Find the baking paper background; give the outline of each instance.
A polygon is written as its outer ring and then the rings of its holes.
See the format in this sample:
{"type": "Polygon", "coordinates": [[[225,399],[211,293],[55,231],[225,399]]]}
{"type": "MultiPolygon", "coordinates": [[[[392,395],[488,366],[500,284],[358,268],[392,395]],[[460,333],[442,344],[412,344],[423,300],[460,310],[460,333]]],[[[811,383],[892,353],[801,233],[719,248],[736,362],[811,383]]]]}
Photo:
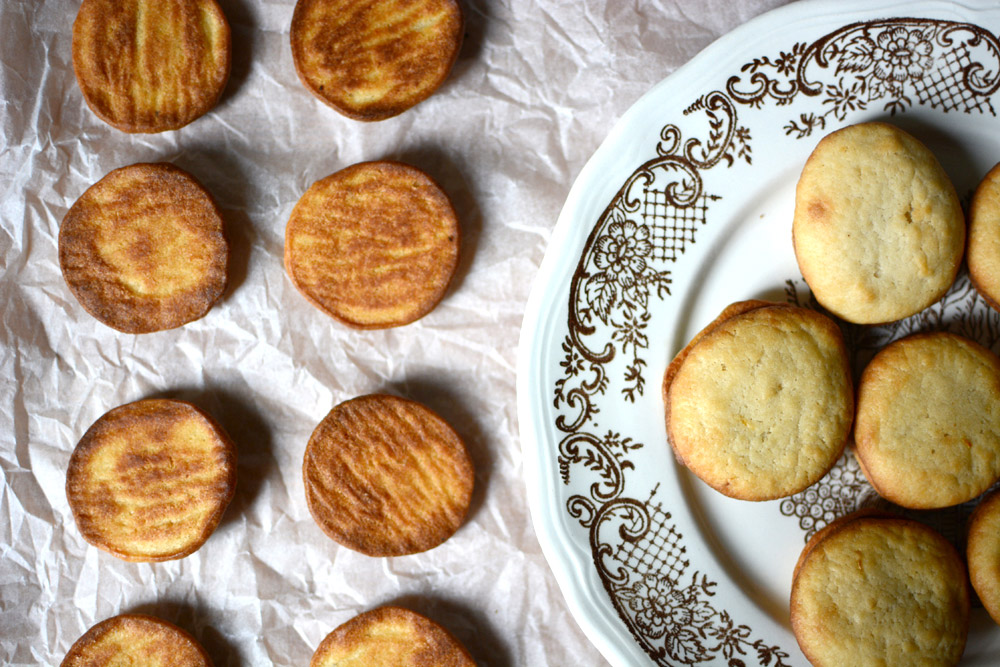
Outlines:
{"type": "Polygon", "coordinates": [[[439,93],[399,117],[370,125],[346,119],[309,94],[296,77],[288,40],[293,0],[219,0],[232,28],[232,76],[218,107],[182,130],[154,135],[127,135],[99,121],[84,104],[71,66],[71,28],[79,3],[66,0],[3,0],[0,4],[0,304],[0,402],[0,662],[13,665],[58,664],[74,641],[94,623],[123,612],[153,613],[186,628],[206,647],[216,665],[306,665],[323,636],[350,617],[381,604],[398,603],[428,615],[457,635],[481,665],[605,665],[574,621],[539,548],[527,510],[515,402],[517,344],[525,302],[564,198],[580,169],[624,111],[649,88],[730,29],[784,1],[463,0],[467,34],[458,62],[439,93]],[[312,182],[353,163],[383,158],[403,160],[429,172],[451,197],[461,221],[463,240],[459,270],[445,299],[430,315],[404,328],[357,332],[338,324],[305,301],[286,278],[282,265],[284,227],[293,205],[312,182]],[[84,190],[114,168],[145,161],[170,161],[198,177],[224,210],[231,246],[230,285],[223,299],[203,319],[171,331],[140,335],[118,333],[91,318],[72,297],[59,272],[56,235],[63,216],[84,190]],[[449,541],[428,553],[375,560],[340,547],[323,535],[307,511],[301,477],[301,459],[311,430],[336,403],[378,390],[421,400],[446,418],[465,439],[477,468],[476,488],[467,522],[449,541]],[[129,564],[85,544],[73,523],[64,492],[66,466],[75,443],[95,420],[111,408],[137,399],[168,396],[190,400],[213,415],[236,441],[239,458],[237,492],[217,531],[198,552],[177,562],[129,564]]]}

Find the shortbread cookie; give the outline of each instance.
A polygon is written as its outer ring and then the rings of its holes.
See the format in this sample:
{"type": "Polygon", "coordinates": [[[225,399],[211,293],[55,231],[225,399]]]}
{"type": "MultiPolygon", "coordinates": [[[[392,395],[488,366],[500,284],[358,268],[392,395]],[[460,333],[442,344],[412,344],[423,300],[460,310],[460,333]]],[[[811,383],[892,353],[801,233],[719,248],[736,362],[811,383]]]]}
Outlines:
{"type": "Polygon", "coordinates": [[[818,302],[834,314],[850,322],[865,324],[883,323],[911,316],[940,299],[954,282],[963,254],[965,238],[964,216],[953,186],[933,154],[914,137],[888,124],[873,122],[846,127],[823,138],[809,157],[797,185],[793,226],[793,243],[800,270],[818,302]]]}
{"type": "Polygon", "coordinates": [[[67,472],[66,489],[69,505],[82,536],[89,543],[126,561],[161,561],[182,558],[196,551],[214,531],[233,495],[236,482],[236,451],[225,432],[206,414],[187,402],[164,399],[147,399],[121,406],[106,413],[85,433],[72,454],[67,472]]]}
{"type": "Polygon", "coordinates": [[[316,428],[307,445],[302,469],[308,506],[318,525],[328,536],[342,545],[371,556],[398,556],[425,551],[442,543],[459,528],[468,510],[474,482],[474,467],[461,439],[444,420],[420,403],[388,395],[368,395],[349,400],[335,407],[316,428]]]}
{"type": "Polygon", "coordinates": [[[877,492],[889,501],[908,508],[927,509],[947,507],[971,500],[989,488],[1000,476],[1000,358],[973,341],[954,334],[940,332],[913,335],[894,342],[879,352],[863,371],[859,384],[855,430],[855,454],[863,471],[877,492]]]}
{"type": "Polygon", "coordinates": [[[104,324],[126,333],[144,333],[173,328],[202,317],[220,299],[226,286],[229,249],[220,212],[211,196],[194,177],[169,163],[131,165],[111,172],[87,190],[67,212],[59,231],[59,261],[65,281],[84,309],[104,324]]]}
{"type": "Polygon", "coordinates": [[[975,288],[991,307],[1000,311],[1000,164],[997,164],[986,176],[976,190],[970,206],[968,246],[966,254],[970,277],[975,288]]]}
{"type": "Polygon", "coordinates": [[[180,128],[206,113],[217,103],[229,78],[230,66],[230,30],[227,20],[215,0],[83,0],[73,25],[72,56],[75,74],[85,100],[94,113],[105,122],[125,132],[152,133],[180,128]]]}
{"type": "Polygon", "coordinates": [[[945,666],[959,663],[968,634],[970,605],[965,570],[958,552],[939,534],[923,524],[904,519],[864,516],[830,524],[802,553],[793,581],[790,604],[791,627],[804,654],[817,667],[841,667],[845,665],[880,665],[945,666]]]}
{"type": "Polygon", "coordinates": [[[458,0],[297,0],[290,31],[293,60],[298,74],[306,87],[322,101],[350,118],[366,121],[382,120],[399,114],[427,98],[443,83],[457,58],[463,38],[463,18],[458,0]]]}
{"type": "Polygon", "coordinates": [[[421,170],[401,163],[384,161],[356,164],[314,183],[296,204],[286,228],[284,262],[291,281],[310,302],[336,319],[352,327],[367,329],[401,326],[426,315],[441,301],[457,266],[459,250],[459,225],[449,199],[433,180],[421,170]]]}
{"type": "Polygon", "coordinates": [[[697,476],[724,495],[747,500],[768,500],[795,494],[821,478],[843,453],[853,417],[853,392],[846,350],[840,330],[830,318],[810,309],[758,301],[733,304],[682,351],[666,371],[663,388],[668,439],[678,458],[697,476]]]}
{"type": "Polygon", "coordinates": [[[984,607],[995,622],[1000,623],[1000,490],[991,493],[979,503],[970,520],[967,544],[967,561],[972,585],[984,607]]]}
{"type": "Polygon", "coordinates": [[[211,667],[212,663],[202,646],[186,631],[164,620],[151,616],[136,614],[123,614],[102,621],[91,628],[75,642],[61,663],[61,667],[116,667],[128,665],[141,665],[145,667],[211,667]]]}
{"type": "Polygon", "coordinates": [[[401,607],[387,606],[362,613],[338,627],[325,638],[312,657],[309,667],[422,667],[432,665],[436,667],[475,667],[475,662],[461,643],[444,628],[425,616],[401,607]]]}

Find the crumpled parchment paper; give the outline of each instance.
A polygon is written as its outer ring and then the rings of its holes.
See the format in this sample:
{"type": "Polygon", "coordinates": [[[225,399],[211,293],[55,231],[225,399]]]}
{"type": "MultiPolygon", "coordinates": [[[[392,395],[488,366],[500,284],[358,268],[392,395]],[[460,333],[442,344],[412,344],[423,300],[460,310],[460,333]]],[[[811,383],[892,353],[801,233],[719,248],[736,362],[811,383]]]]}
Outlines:
{"type": "Polygon", "coordinates": [[[573,179],[621,114],[648,89],[722,34],[785,0],[675,1],[463,0],[467,33],[458,63],[439,93],[399,117],[371,125],[348,120],[313,98],[297,80],[287,38],[294,0],[219,0],[233,29],[232,77],[217,109],[179,131],[129,136],[104,124],[87,109],[72,72],[70,35],[78,0],[6,0],[0,4],[0,304],[0,475],[0,662],[13,665],[59,664],[71,644],[94,623],[127,610],[155,614],[186,628],[206,647],[216,665],[305,665],[326,633],[359,612],[390,602],[409,606],[448,627],[483,665],[595,665],[605,663],[575,623],[538,546],[526,504],[515,405],[517,343],[524,305],[555,221],[573,179]],[[459,271],[443,303],[421,321],[399,329],[357,332],[341,326],[307,303],[287,280],[282,265],[283,232],[293,205],[312,182],[357,161],[396,158],[427,170],[451,197],[462,223],[463,243],[459,271]],[[206,317],[176,330],[142,335],[119,334],[91,318],[72,297],[58,269],[57,236],[61,219],[82,191],[116,167],[143,161],[170,161],[198,177],[223,208],[232,248],[229,290],[206,317]],[[425,554],[375,560],[340,547],[324,536],[307,513],[300,471],[305,444],[314,427],[335,403],[378,390],[419,399],[445,417],[465,439],[477,468],[476,489],[467,522],[447,543],[425,554]],[[108,409],[137,399],[164,396],[184,398],[212,413],[239,446],[237,492],[218,529],[198,552],[177,562],[128,564],[85,544],[75,527],[64,494],[66,464],[82,433],[108,409]]]}

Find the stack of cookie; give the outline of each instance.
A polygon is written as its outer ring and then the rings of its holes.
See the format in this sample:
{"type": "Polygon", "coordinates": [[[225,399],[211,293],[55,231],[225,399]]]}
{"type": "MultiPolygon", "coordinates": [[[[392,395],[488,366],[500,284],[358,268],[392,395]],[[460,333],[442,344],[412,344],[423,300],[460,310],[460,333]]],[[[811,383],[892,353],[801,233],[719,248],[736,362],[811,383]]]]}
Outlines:
{"type": "MultiPolygon", "coordinates": [[[[950,289],[966,254],[973,283],[989,304],[1000,310],[1000,164],[978,188],[971,207],[967,254],[965,217],[952,184],[932,153],[915,138],[890,124],[875,122],[846,127],[823,138],[805,164],[796,191],[792,241],[799,267],[817,302],[830,315],[782,304],[750,301],[732,304],[677,355],[665,373],[663,389],[667,437],[678,459],[706,483],[726,495],[747,500],[768,500],[797,493],[822,477],[852,439],[855,457],[872,486],[884,498],[905,509],[937,509],[974,501],[1000,480],[1000,358],[976,342],[946,331],[922,332],[893,342],[871,360],[854,386],[837,319],[856,325],[884,324],[914,315],[938,301],[950,289]]],[[[968,579],[962,559],[949,543],[928,527],[910,520],[862,515],[840,520],[819,533],[805,547],[794,575],[791,610],[792,627],[806,656],[816,665],[895,663],[955,664],[963,652],[969,621],[968,579]]],[[[995,496],[975,513],[968,540],[968,566],[973,584],[991,615],[1000,616],[1000,496],[995,496]]]]}

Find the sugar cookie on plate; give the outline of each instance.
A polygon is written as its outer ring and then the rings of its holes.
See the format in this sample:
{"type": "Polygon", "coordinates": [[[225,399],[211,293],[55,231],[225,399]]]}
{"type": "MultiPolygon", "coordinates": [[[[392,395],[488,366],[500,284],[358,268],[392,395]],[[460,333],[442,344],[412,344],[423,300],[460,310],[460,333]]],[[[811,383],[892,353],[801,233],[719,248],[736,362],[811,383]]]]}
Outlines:
{"type": "Polygon", "coordinates": [[[853,416],[853,392],[846,349],[839,328],[831,319],[813,310],[759,300],[732,304],[676,357],[665,373],[663,390],[668,440],[679,460],[701,479],[725,495],[746,500],[770,500],[795,494],[817,481],[832,467],[845,448],[853,416]]]}
{"type": "Polygon", "coordinates": [[[939,300],[954,282],[964,252],[965,230],[964,216],[953,185],[931,151],[909,134],[887,123],[872,122],[849,126],[823,137],[808,159],[797,184],[793,222],[793,246],[800,270],[817,301],[832,313],[850,322],[862,324],[886,323],[913,315],[939,300]]]}
{"type": "Polygon", "coordinates": [[[855,452],[859,465],[876,491],[889,501],[911,509],[935,509],[959,504],[977,497],[1000,478],[1000,360],[991,351],[966,338],[950,333],[939,332],[910,335],[887,346],[871,360],[860,377],[854,434],[855,452]]]}

